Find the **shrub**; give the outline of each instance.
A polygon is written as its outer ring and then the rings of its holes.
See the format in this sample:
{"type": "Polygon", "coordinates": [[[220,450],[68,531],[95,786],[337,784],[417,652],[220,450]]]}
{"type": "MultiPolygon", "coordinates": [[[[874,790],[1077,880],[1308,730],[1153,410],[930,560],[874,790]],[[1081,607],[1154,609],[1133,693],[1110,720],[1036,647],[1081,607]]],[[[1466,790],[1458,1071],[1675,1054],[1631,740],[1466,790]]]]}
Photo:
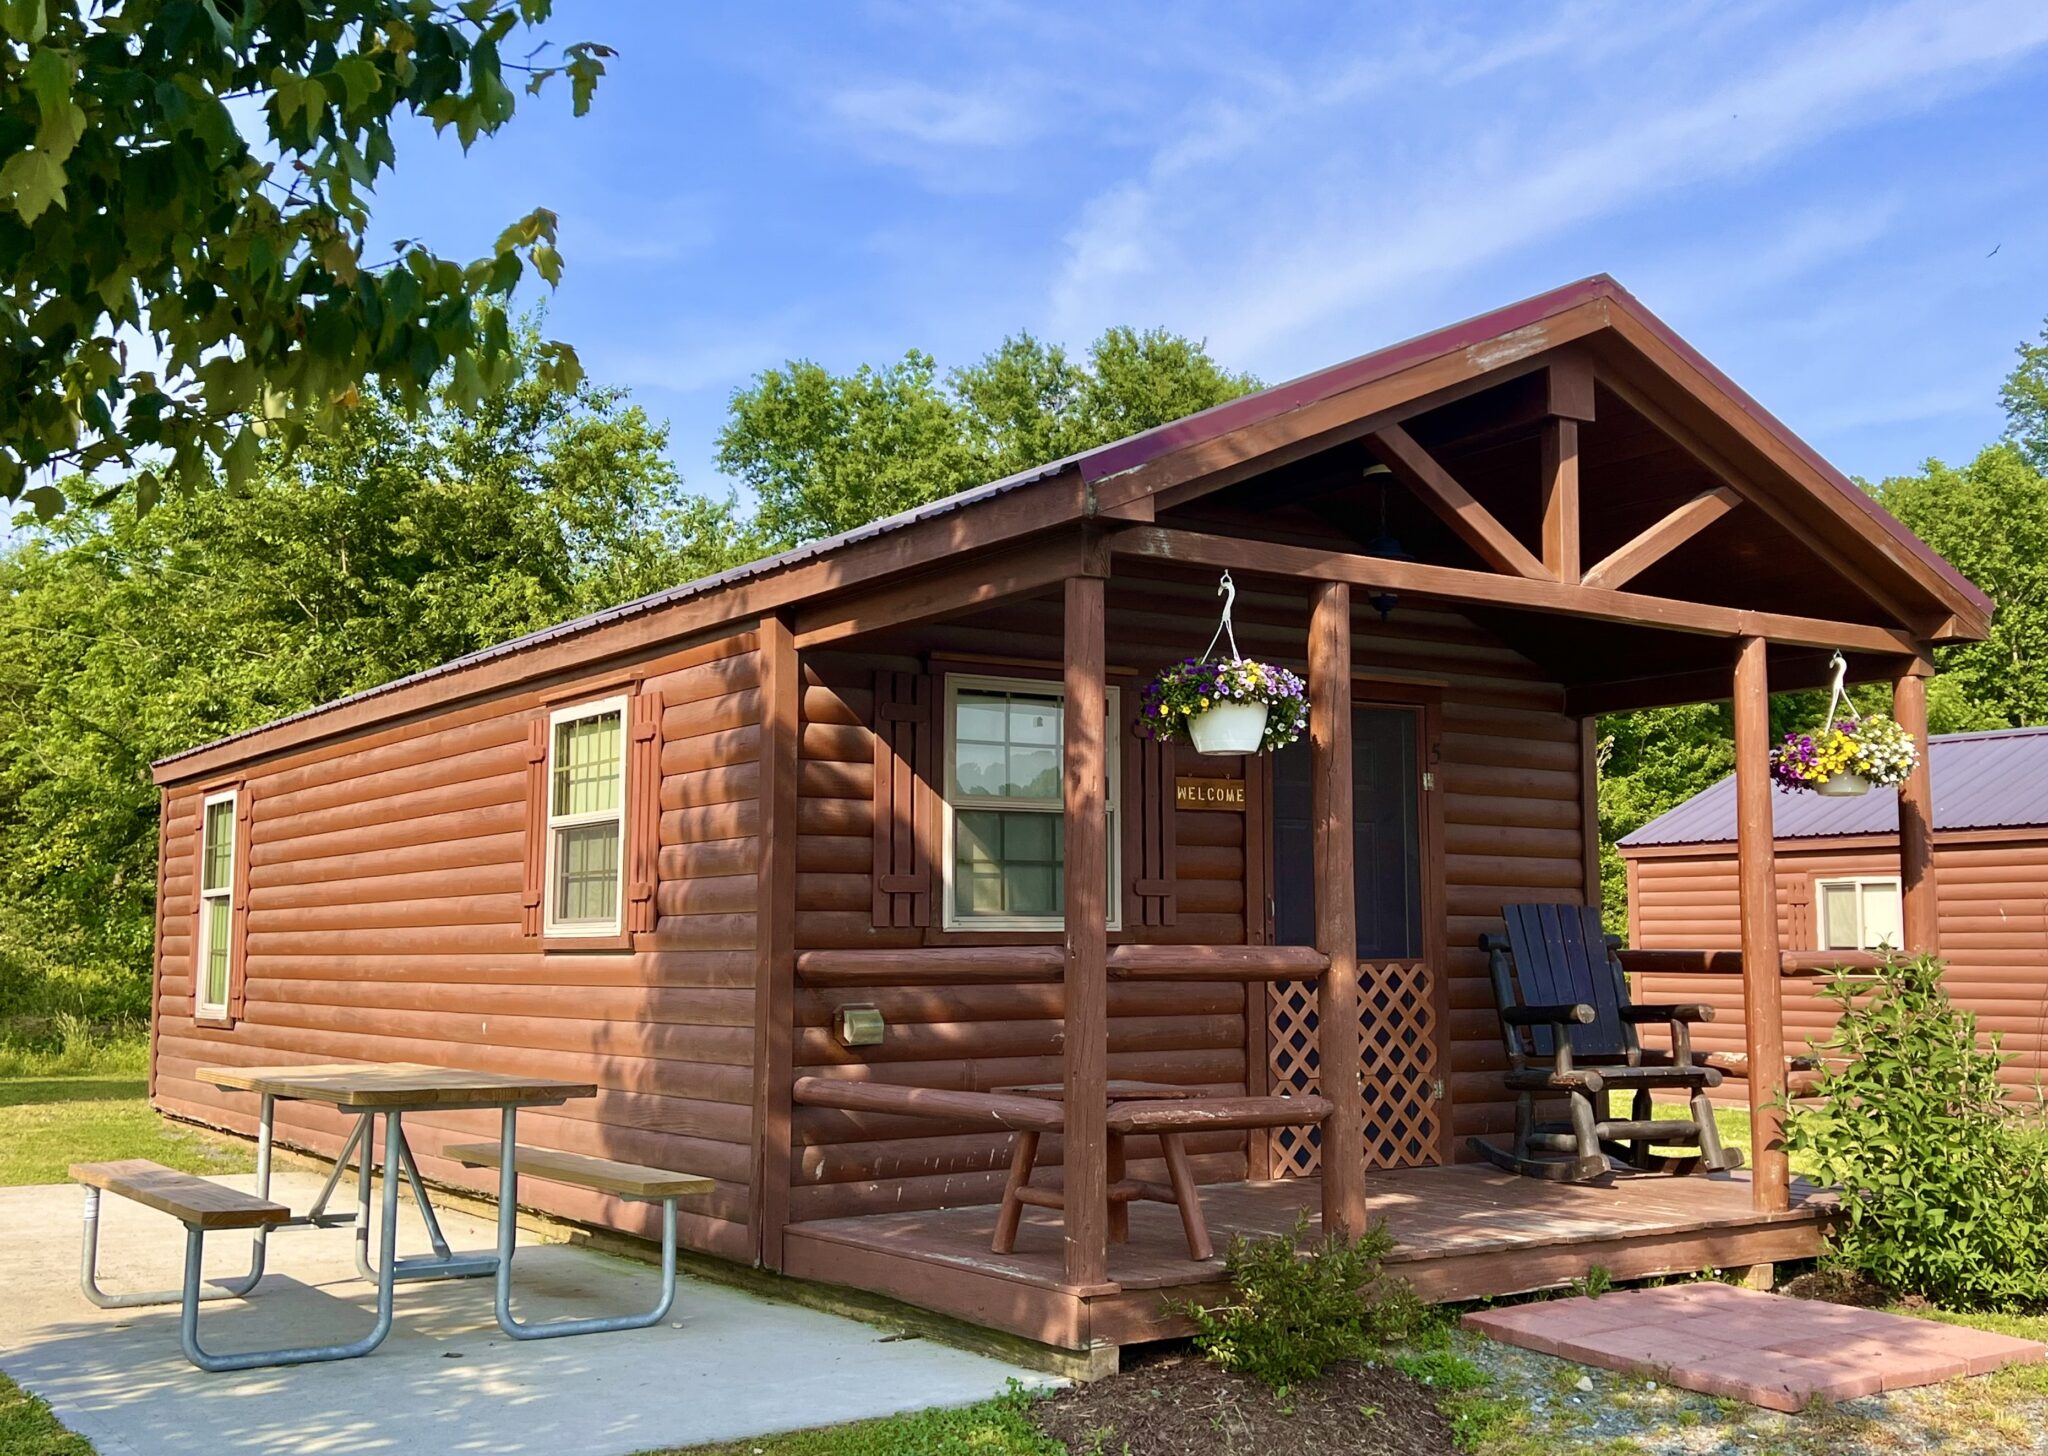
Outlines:
{"type": "Polygon", "coordinates": [[[1822,1179],[1841,1186],[1845,1216],[1835,1235],[1833,1258],[1891,1292],[1923,1296],[1945,1305],[2011,1309],[2048,1303],[2048,1175],[2039,1138],[2026,1135],[2013,1121],[1997,1077],[2005,1057],[1994,1034],[1980,1043],[1974,1015],[1953,1006],[1941,982],[1942,962],[1926,957],[1888,958],[1873,977],[1842,977],[1823,992],[1842,1009],[1837,1030],[1818,1047],[1828,1063],[1817,1090],[1822,1105],[1791,1109],[1786,1140],[1789,1150],[1806,1156],[1822,1179]]]}
{"type": "Polygon", "coordinates": [[[1416,1327],[1423,1308],[1404,1284],[1382,1282],[1383,1259],[1394,1243],[1383,1222],[1353,1243],[1327,1237],[1305,1253],[1301,1248],[1310,1224],[1304,1211],[1291,1233],[1255,1240],[1235,1237],[1225,1259],[1233,1297],[1215,1307],[1187,1306],[1197,1348],[1225,1368],[1251,1375],[1279,1391],[1317,1376],[1338,1362],[1366,1357],[1416,1327]]]}

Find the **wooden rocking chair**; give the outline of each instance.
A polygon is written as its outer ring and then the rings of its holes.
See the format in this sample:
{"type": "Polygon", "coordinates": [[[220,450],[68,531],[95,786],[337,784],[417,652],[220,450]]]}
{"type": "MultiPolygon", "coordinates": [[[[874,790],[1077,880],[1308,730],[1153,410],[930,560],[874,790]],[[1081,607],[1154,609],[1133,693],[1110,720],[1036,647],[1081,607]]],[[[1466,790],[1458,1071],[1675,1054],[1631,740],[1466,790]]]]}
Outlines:
{"type": "Polygon", "coordinates": [[[1489,962],[1509,1067],[1505,1085],[1517,1095],[1514,1145],[1508,1150],[1475,1137],[1468,1144],[1498,1167],[1526,1175],[1573,1182],[1601,1179],[1617,1169],[1673,1175],[1741,1167],[1741,1152],[1721,1147],[1706,1090],[1721,1083],[1722,1072],[1694,1061],[1688,1028],[1715,1015],[1710,1005],[1631,1005],[1615,942],[1604,934],[1598,908],[1543,904],[1504,906],[1508,935],[1480,937],[1489,962]],[[1689,1094],[1691,1119],[1653,1120],[1651,1092],[1678,1088],[1689,1094]],[[1644,1051],[1637,1026],[1668,1023],[1671,1051],[1644,1051]],[[1566,1097],[1570,1121],[1536,1121],[1536,1099],[1566,1097]],[[1633,1093],[1628,1117],[1615,1117],[1612,1104],[1615,1092],[1633,1093]],[[1669,1156],[1652,1153],[1655,1147],[1697,1148],[1697,1152],[1669,1156]]]}

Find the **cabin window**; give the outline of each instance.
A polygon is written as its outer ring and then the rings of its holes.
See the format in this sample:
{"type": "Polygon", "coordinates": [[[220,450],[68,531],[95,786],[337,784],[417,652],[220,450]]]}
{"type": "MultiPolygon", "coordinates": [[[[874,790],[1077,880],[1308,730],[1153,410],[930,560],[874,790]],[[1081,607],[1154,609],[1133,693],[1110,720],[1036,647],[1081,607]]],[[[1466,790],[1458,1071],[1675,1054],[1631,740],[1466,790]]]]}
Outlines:
{"type": "MultiPolygon", "coordinates": [[[[1063,919],[1064,820],[1062,758],[1065,694],[1061,684],[1040,680],[951,676],[946,687],[945,876],[944,926],[949,929],[1028,930],[1058,929],[1063,919]]],[[[1120,755],[1113,732],[1107,734],[1108,928],[1120,928],[1118,801],[1120,755]]],[[[1118,722],[1118,692],[1108,689],[1108,723],[1118,722]]]]}
{"type": "Polygon", "coordinates": [[[1820,950],[1874,950],[1900,947],[1903,943],[1900,880],[1895,877],[1862,877],[1817,881],[1816,898],[1819,908],[1820,950]]]}
{"type": "Polygon", "coordinates": [[[197,948],[196,1009],[199,1017],[226,1018],[229,1008],[235,910],[237,795],[231,791],[203,799],[199,876],[200,909],[197,948]]]}
{"type": "Polygon", "coordinates": [[[620,934],[623,883],[626,747],[624,698],[557,711],[551,717],[549,746],[546,889],[546,930],[552,936],[620,934]]]}

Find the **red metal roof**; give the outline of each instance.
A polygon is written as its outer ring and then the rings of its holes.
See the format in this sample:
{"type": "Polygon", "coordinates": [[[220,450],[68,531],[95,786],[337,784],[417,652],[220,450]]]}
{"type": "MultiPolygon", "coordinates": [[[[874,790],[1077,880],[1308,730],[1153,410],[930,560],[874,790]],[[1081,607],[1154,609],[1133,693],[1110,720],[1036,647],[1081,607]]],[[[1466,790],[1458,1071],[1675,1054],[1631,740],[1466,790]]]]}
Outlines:
{"type": "Polygon", "coordinates": [[[1778,436],[1850,504],[1872,518],[1927,567],[1988,612],[1993,604],[1984,594],[1681,339],[1609,275],[1599,274],[1154,428],[769,557],[518,637],[427,669],[158,760],[159,767],[245,737],[633,617],[830,554],[846,546],[961,510],[1075,468],[1091,483],[1134,469],[1164,455],[1303,408],[1435,357],[1505,338],[1577,306],[1603,298],[1621,306],[1702,372],[1743,411],[1778,436]]]}
{"type": "MultiPolygon", "coordinates": [[[[1929,744],[1935,830],[2048,827],[2048,727],[2025,728],[1934,736],[1929,744]]],[[[1896,789],[1876,789],[1856,798],[1835,798],[1774,787],[1772,798],[1774,838],[1782,839],[1895,834],[1898,826],[1896,789]]],[[[1736,793],[1732,774],[1619,840],[1621,848],[1733,842],[1736,836],[1736,793]]]]}

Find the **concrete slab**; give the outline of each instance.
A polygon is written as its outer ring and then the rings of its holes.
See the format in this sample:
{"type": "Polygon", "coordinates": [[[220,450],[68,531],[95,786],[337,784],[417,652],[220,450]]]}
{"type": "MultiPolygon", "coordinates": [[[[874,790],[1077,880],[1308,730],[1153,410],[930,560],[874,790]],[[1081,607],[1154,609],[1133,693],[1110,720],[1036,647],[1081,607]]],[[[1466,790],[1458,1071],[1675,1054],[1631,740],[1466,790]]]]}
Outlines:
{"type": "Polygon", "coordinates": [[[1957,1326],[1707,1283],[1536,1302],[1467,1314],[1463,1324],[1500,1341],[1611,1370],[1649,1374],[1675,1386],[1786,1411],[1798,1411],[1815,1399],[1832,1402],[1994,1370],[2008,1364],[2040,1362],[2048,1352],[2042,1344],[1957,1326]]]}
{"type": "MultiPolygon", "coordinates": [[[[616,1456],[980,1400],[1002,1391],[1012,1377],[1030,1386],[1053,1383],[1040,1372],[684,1277],[670,1321],[647,1330],[529,1343],[509,1341],[495,1326],[490,1279],[398,1285],[394,1332],[374,1354],[352,1361],[215,1376],[194,1369],[179,1352],[176,1306],[102,1312],[77,1292],[81,1192],[59,1186],[0,1189],[0,1366],[107,1456],[441,1456],[445,1453],[553,1456],[616,1456]]],[[[250,1299],[201,1306],[201,1338],[217,1351],[350,1339],[372,1323],[375,1290],[355,1277],[351,1231],[295,1229],[273,1235],[267,1278],[250,1299]]],[[[653,1305],[659,1271],[641,1263],[568,1246],[521,1244],[514,1305],[527,1318],[640,1310],[653,1305]]],[[[103,1206],[101,1285],[112,1290],[174,1287],[182,1270],[183,1228],[167,1217],[112,1197],[103,1206]]],[[[223,1233],[208,1237],[208,1275],[247,1269],[246,1235],[223,1233]]],[[[441,1215],[456,1250],[492,1247],[493,1225],[453,1210],[441,1215]]],[[[275,1192],[297,1209],[308,1206],[320,1180],[293,1171],[279,1174],[275,1192]]],[[[400,1252],[426,1252],[423,1228],[411,1216],[401,1231],[400,1252]]],[[[252,1176],[220,1180],[247,1189],[252,1176]]]]}

